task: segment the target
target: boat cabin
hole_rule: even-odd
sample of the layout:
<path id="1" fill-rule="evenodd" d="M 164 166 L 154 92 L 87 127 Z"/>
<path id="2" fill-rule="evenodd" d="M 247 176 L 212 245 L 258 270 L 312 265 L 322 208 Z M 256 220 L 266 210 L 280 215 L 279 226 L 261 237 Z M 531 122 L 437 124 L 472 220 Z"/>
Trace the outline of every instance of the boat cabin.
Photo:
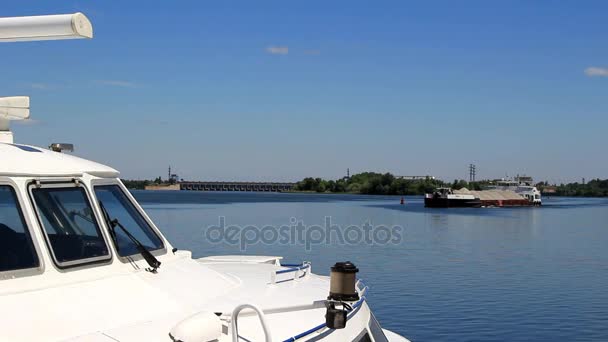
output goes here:
<path id="1" fill-rule="evenodd" d="M 74 148 L 68 144 L 51 144 L 49 148 L 15 143 L 9 127 L 9 121 L 29 119 L 29 98 L 25 97 L 0 98 L 0 307 L 3 313 L 0 325 L 0 341 L 61 341 L 68 342 L 165 341 L 201 342 L 276 341 L 408 341 L 402 337 L 380 327 L 366 302 L 367 287 L 354 276 L 358 270 L 352 264 L 341 263 L 351 268 L 331 272 L 331 277 L 313 274 L 311 263 L 285 264 L 276 256 L 227 255 L 192 258 L 192 253 L 174 248 L 119 179 L 119 172 L 113 168 L 66 153 Z M 92 37 L 92 26 L 84 15 L 78 13 L 70 15 L 12 18 L 0 18 L 0 41 L 11 41 Z"/>

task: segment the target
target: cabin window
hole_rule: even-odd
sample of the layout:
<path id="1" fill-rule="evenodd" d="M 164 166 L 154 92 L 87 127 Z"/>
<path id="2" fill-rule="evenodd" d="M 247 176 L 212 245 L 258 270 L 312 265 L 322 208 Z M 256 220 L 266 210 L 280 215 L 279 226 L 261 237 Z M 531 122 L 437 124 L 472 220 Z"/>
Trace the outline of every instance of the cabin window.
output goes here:
<path id="1" fill-rule="evenodd" d="M 163 242 L 143 216 L 125 194 L 118 185 L 102 185 L 94 187 L 97 199 L 107 212 L 110 220 L 118 220 L 144 247 L 150 251 L 158 250 L 164 248 Z M 139 253 L 136 245 L 122 230 L 117 228 L 115 231 L 115 243 L 119 256 L 131 256 Z"/>
<path id="2" fill-rule="evenodd" d="M 5 185 L 0 185 L 0 272 L 35 268 L 39 266 L 39 261 L 36 254 L 35 249 L 14 190 L 12 187 Z"/>
<path id="3" fill-rule="evenodd" d="M 31 192 L 36 205 L 40 222 L 43 228 L 55 262 L 61 267 L 65 267 L 90 262 L 110 259 L 109 251 L 97 220 L 93 212 L 91 204 L 84 188 L 77 186 L 68 187 L 44 186 L 40 188 L 33 188 Z"/>

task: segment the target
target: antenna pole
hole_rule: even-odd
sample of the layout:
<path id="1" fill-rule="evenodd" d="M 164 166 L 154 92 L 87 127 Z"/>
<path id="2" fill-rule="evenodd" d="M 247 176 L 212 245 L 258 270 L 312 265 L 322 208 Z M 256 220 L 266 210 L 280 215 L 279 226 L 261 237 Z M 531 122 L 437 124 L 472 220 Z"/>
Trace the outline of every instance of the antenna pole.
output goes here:
<path id="1" fill-rule="evenodd" d="M 469 182 L 475 182 L 476 170 L 476 166 L 474 164 L 470 164 L 469 167 Z"/>

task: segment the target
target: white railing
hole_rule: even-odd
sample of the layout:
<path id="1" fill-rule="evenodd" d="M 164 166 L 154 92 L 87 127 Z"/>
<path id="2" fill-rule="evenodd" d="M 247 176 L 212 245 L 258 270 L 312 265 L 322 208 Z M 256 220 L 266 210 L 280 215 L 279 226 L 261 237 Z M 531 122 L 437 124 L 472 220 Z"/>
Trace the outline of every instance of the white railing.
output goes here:
<path id="1" fill-rule="evenodd" d="M 245 309 L 251 309 L 256 313 L 259 318 L 265 337 L 265 342 L 272 342 L 272 338 L 267 325 L 263 311 L 255 305 L 251 304 L 243 304 L 238 306 L 232 311 L 231 322 L 231 326 L 232 342 L 239 342 L 238 327 L 238 316 L 241 311 Z"/>
<path id="2" fill-rule="evenodd" d="M 305 276 L 309 275 L 312 271 L 311 266 L 311 262 L 306 261 L 301 264 L 285 264 L 280 266 L 287 267 L 288 268 L 271 272 L 270 276 L 271 276 L 270 284 L 277 284 L 277 276 L 282 274 L 293 273 L 293 278 L 287 279 L 283 281 L 297 280 Z"/>

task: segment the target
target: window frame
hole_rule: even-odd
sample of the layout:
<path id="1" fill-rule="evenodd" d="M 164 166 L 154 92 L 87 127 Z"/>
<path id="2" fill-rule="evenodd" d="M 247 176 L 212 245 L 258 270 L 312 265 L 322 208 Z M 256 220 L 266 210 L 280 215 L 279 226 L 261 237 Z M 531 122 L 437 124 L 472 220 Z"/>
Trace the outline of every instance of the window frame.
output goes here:
<path id="1" fill-rule="evenodd" d="M 42 255 L 38 239 L 35 233 L 30 217 L 24 209 L 27 208 L 21 192 L 16 182 L 10 178 L 0 177 L 0 186 L 8 186 L 15 196 L 15 201 L 16 207 L 24 225 L 24 231 L 29 237 L 32 247 L 33 247 L 34 257 L 38 265 L 34 267 L 12 270 L 0 271 L 0 281 L 21 277 L 43 274 L 45 267 L 44 258 L 41 257 Z"/>
<path id="2" fill-rule="evenodd" d="M 127 199 L 133 206 L 137 212 L 148 225 L 151 230 L 158 238 L 161 242 L 161 248 L 148 251 L 155 256 L 165 255 L 167 252 L 167 243 L 165 240 L 164 236 L 149 217 L 127 188 L 118 179 L 95 179 L 91 181 L 92 195 L 95 201 L 95 205 L 96 209 L 101 211 L 99 207 L 99 201 L 96 194 L 95 188 L 101 186 L 109 186 L 113 185 L 118 187 L 121 192 L 125 195 Z M 113 250 L 119 260 L 126 260 L 130 262 L 130 260 L 139 260 L 144 258 L 137 252 L 130 255 L 121 256 L 118 251 L 118 247 L 114 241 L 110 238 Z M 107 231 L 109 231 L 109 226 L 108 228 L 104 218 L 103 224 Z"/>
<path id="3" fill-rule="evenodd" d="M 107 233 L 97 212 L 97 207 L 92 199 L 89 190 L 81 180 L 75 178 L 72 180 L 42 181 L 33 181 L 28 184 L 28 192 L 31 204 L 36 216 L 37 221 L 54 264 L 60 269 L 67 269 L 80 266 L 95 264 L 108 264 L 112 262 L 113 258 L 113 253 L 108 240 Z M 71 188 L 69 187 L 80 188 L 84 190 L 85 199 L 88 201 L 97 224 L 99 231 L 108 251 L 108 255 L 96 257 L 61 262 L 57 260 L 54 250 L 45 227 L 42 221 L 41 215 L 33 195 L 33 190 L 40 188 Z"/>

